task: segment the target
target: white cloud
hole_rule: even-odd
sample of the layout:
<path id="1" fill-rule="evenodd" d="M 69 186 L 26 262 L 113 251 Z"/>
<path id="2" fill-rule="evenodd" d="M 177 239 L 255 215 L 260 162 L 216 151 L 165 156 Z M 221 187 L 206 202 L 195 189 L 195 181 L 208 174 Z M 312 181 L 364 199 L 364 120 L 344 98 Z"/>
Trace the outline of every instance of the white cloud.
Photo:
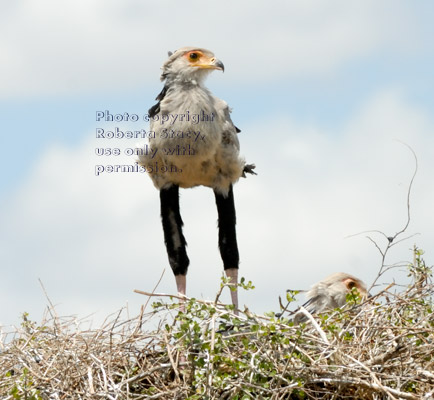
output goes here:
<path id="1" fill-rule="evenodd" d="M 133 89 L 155 81 L 167 51 L 186 45 L 198 45 L 212 49 L 227 65 L 227 81 L 270 81 L 288 77 L 306 76 L 310 78 L 333 73 L 348 62 L 380 51 L 391 46 L 406 51 L 410 48 L 419 47 L 420 39 L 414 32 L 418 32 L 417 9 L 408 11 L 404 2 L 350 2 L 336 0 L 320 3 L 313 1 L 276 1 L 273 6 L 263 1 L 236 2 L 220 1 L 208 2 L 207 7 L 195 0 L 181 3 L 171 0 L 149 3 L 132 0 L 121 2 L 100 0 L 89 2 L 83 0 L 61 3 L 50 0 L 42 0 L 37 3 L 22 2 L 1 6 L 0 50 L 5 61 L 0 66 L 0 94 L 3 98 L 90 93 L 100 90 L 114 93 L 120 90 Z"/>
<path id="2" fill-rule="evenodd" d="M 402 228 L 406 218 L 406 191 L 414 166 L 411 152 L 393 139 L 405 141 L 417 152 L 420 166 L 411 197 L 412 219 L 408 233 L 420 232 L 421 236 L 399 245 L 391 253 L 389 263 L 411 258 L 408 249 L 415 242 L 428 251 L 427 262 L 431 261 L 434 191 L 431 186 L 434 168 L 433 122 L 423 112 L 410 106 L 399 92 L 389 90 L 376 94 L 347 123 L 341 131 L 332 133 L 315 126 L 304 126 L 293 120 L 253 123 L 239 135 L 247 161 L 256 162 L 259 175 L 239 182 L 235 190 L 238 218 L 238 232 L 241 257 L 241 274 L 256 284 L 256 291 L 241 294 L 241 303 L 258 312 L 277 308 L 277 298 L 288 288 L 302 289 L 332 272 L 344 270 L 372 283 L 381 260 L 372 244 L 361 236 L 345 240 L 347 235 L 371 229 L 379 229 L 390 235 Z M 165 268 L 166 272 L 158 291 L 175 293 L 175 285 L 166 257 L 159 217 L 158 194 L 147 177 L 131 173 L 94 176 L 94 164 L 103 162 L 93 154 L 97 140 L 90 139 L 77 148 L 51 147 L 41 158 L 20 190 L 8 199 L 1 209 L 0 250 L 7 273 L 1 281 L 1 302 L 10 306 L 2 314 L 3 323 L 14 321 L 20 311 L 28 311 L 38 319 L 46 302 L 36 278 L 41 278 L 53 303 L 60 303 L 58 312 L 62 315 L 77 313 L 83 315 L 97 311 L 104 316 L 129 302 L 134 312 L 144 299 L 133 293 L 133 289 L 152 290 Z M 181 202 L 191 264 L 187 289 L 190 296 L 212 298 L 217 290 L 222 269 L 217 247 L 216 211 L 212 192 L 205 188 L 182 191 Z M 274 141 L 266 140 L 264 133 L 275 135 Z M 127 157 L 114 163 L 131 162 Z"/>

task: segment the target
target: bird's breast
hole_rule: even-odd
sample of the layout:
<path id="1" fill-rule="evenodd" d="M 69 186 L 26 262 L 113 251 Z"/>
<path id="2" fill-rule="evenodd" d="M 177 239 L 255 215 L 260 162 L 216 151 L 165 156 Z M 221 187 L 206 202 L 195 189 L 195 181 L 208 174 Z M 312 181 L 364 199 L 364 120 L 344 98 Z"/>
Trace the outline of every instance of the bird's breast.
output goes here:
<path id="1" fill-rule="evenodd" d="M 153 160 L 166 167 L 177 170 L 177 174 L 158 173 L 150 175 L 155 185 L 160 188 L 169 183 L 173 183 L 183 187 L 191 187 L 202 185 L 219 189 L 222 193 L 227 192 L 229 185 L 237 181 L 241 175 L 244 163 L 239 157 L 239 148 L 235 130 L 232 123 L 221 110 L 223 102 L 212 96 L 205 88 L 198 88 L 186 90 L 176 90 L 172 87 L 160 103 L 160 112 L 152 118 L 150 128 L 155 134 L 149 140 L 149 145 L 152 150 Z M 144 156 L 140 158 L 140 165 L 146 165 L 148 157 Z"/>
<path id="2" fill-rule="evenodd" d="M 178 93 L 173 93 L 169 96 L 165 98 L 161 105 L 161 112 L 151 122 L 151 130 L 155 132 L 155 137 L 152 144 L 160 148 L 187 148 L 193 151 L 196 156 L 204 155 L 214 151 L 221 140 L 221 128 L 214 105 L 214 100 L 206 91 L 196 90 L 189 90 Z"/>

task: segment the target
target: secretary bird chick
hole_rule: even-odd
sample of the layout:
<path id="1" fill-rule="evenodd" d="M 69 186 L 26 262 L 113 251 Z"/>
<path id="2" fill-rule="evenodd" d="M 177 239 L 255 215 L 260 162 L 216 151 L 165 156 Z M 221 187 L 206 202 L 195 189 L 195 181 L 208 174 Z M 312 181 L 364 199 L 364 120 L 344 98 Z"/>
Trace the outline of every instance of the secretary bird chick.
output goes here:
<path id="1" fill-rule="evenodd" d="M 234 203 L 233 184 L 247 172 L 254 174 L 255 165 L 247 165 L 239 153 L 240 146 L 237 135 L 240 131 L 233 123 L 230 117 L 230 110 L 226 102 L 214 96 L 204 85 L 204 80 L 211 71 L 216 70 L 224 71 L 224 65 L 210 50 L 194 47 L 184 47 L 172 53 L 162 67 L 161 81 L 165 82 L 162 90 L 155 100 L 159 102 L 149 109 L 150 129 L 154 134 L 149 138 L 150 152 L 139 153 L 139 164 L 146 167 L 152 163 L 152 168 L 146 168 L 156 188 L 160 190 L 161 215 L 165 241 L 169 262 L 175 276 L 178 293 L 184 296 L 186 292 L 186 277 L 189 261 L 186 250 L 186 242 L 182 230 L 183 223 L 181 218 L 179 206 L 179 188 L 190 188 L 201 185 L 213 188 L 218 212 L 219 246 L 225 272 L 234 288 L 231 292 L 231 299 L 236 311 L 238 307 L 237 285 L 238 281 L 239 255 L 236 237 L 236 216 Z M 181 311 L 186 310 L 181 302 Z"/>
<path id="2" fill-rule="evenodd" d="M 341 272 L 337 272 L 314 284 L 306 294 L 308 301 L 303 305 L 309 313 L 314 314 L 337 308 L 344 306 L 347 300 L 346 296 L 351 292 L 353 288 L 356 288 L 362 298 L 369 297 L 365 283 L 359 279 L 349 274 Z M 300 311 L 294 315 L 294 322 L 299 323 L 306 320 L 306 316 Z"/>
<path id="3" fill-rule="evenodd" d="M 362 297 L 367 297 L 368 295 L 366 284 L 359 279 L 349 274 L 340 272 L 331 275 L 313 285 L 310 290 L 306 294 L 308 301 L 303 305 L 311 313 L 318 313 L 340 307 L 346 304 L 346 297 L 355 287 Z"/>

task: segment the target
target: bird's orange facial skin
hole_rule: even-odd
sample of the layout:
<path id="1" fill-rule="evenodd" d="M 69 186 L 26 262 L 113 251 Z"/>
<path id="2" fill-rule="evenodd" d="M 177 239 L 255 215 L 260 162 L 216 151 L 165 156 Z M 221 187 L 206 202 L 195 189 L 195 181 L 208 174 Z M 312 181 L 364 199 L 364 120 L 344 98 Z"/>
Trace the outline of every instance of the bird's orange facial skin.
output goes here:
<path id="1" fill-rule="evenodd" d="M 190 63 L 195 63 L 199 61 L 204 55 L 201 51 L 197 50 L 192 50 L 194 51 L 190 51 L 184 54 L 184 57 L 188 59 Z"/>
<path id="2" fill-rule="evenodd" d="M 367 297 L 367 291 L 362 287 L 357 282 L 350 278 L 348 278 L 343 281 L 343 282 L 349 291 L 350 291 L 354 288 L 356 288 L 362 297 Z"/>
<path id="3" fill-rule="evenodd" d="M 215 57 L 208 57 L 202 52 L 198 50 L 192 50 L 194 51 L 187 52 L 184 56 L 189 62 L 193 67 L 195 67 L 205 69 L 222 69 L 219 65 L 214 65 L 215 59 Z"/>
<path id="4" fill-rule="evenodd" d="M 345 282 L 348 289 L 350 290 L 357 286 L 355 282 L 351 279 L 347 279 Z"/>

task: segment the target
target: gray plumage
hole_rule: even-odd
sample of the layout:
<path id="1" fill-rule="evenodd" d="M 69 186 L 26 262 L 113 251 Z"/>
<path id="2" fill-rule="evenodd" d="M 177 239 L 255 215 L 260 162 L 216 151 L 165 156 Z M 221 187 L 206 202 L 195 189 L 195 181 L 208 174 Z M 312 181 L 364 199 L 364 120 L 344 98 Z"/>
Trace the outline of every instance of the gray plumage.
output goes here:
<path id="1" fill-rule="evenodd" d="M 362 297 L 367 296 L 367 289 L 365 283 L 359 279 L 346 273 L 339 272 L 331 275 L 319 282 L 313 285 L 310 290 L 306 294 L 308 300 L 305 306 L 310 313 L 317 313 L 336 308 L 341 307 L 346 303 L 346 296 L 353 288 L 357 289 Z"/>
<path id="2" fill-rule="evenodd" d="M 237 135 L 240 130 L 235 127 L 230 117 L 230 109 L 224 101 L 214 96 L 204 85 L 205 78 L 213 70 L 224 70 L 224 65 L 209 50 L 193 47 L 185 47 L 171 53 L 162 67 L 161 81 L 164 81 L 164 87 L 156 98 L 157 103 L 147 111 L 150 119 L 149 145 L 138 148 L 139 164 L 145 167 L 155 186 L 160 192 L 160 207 L 164 236 L 169 262 L 175 277 L 178 292 L 184 296 L 186 292 L 186 278 L 189 262 L 186 247 L 187 243 L 182 231 L 183 224 L 179 204 L 179 188 L 189 188 L 201 185 L 213 188 L 218 213 L 219 247 L 225 272 L 234 290 L 231 290 L 231 297 L 236 313 L 238 309 L 237 287 L 238 279 L 239 255 L 236 237 L 236 217 L 233 188 L 233 184 L 246 172 L 253 173 L 254 165 L 246 165 L 239 153 L 240 147 Z M 181 310 L 186 310 L 181 303 Z"/>
<path id="3" fill-rule="evenodd" d="M 240 148 L 236 129 L 230 117 L 230 110 L 226 102 L 214 96 L 204 85 L 205 78 L 213 70 L 224 70 L 223 63 L 214 57 L 213 53 L 206 49 L 191 47 L 184 47 L 172 53 L 162 67 L 161 80 L 165 82 L 164 88 L 157 98 L 159 102 L 150 109 L 151 122 L 150 129 L 156 136 L 149 139 L 152 154 L 139 155 L 139 165 L 158 165 L 158 170 L 149 174 L 155 186 L 159 189 L 169 187 L 173 184 L 183 188 L 188 188 L 200 185 L 210 187 L 223 195 L 227 195 L 230 185 L 236 182 L 243 174 L 245 162 L 239 155 Z M 197 123 L 191 119 L 199 115 Z M 170 119 L 162 123 L 164 118 Z M 247 165 L 246 172 L 250 172 Z"/>
<path id="4" fill-rule="evenodd" d="M 351 292 L 353 288 L 356 288 L 362 297 L 369 297 L 365 283 L 359 279 L 349 274 L 341 272 L 337 272 L 314 284 L 306 294 L 308 301 L 303 305 L 310 314 L 314 314 L 323 312 L 344 306 L 346 302 L 346 296 Z M 303 311 L 299 311 L 295 313 L 293 320 L 296 324 L 306 321 L 307 317 Z"/>

